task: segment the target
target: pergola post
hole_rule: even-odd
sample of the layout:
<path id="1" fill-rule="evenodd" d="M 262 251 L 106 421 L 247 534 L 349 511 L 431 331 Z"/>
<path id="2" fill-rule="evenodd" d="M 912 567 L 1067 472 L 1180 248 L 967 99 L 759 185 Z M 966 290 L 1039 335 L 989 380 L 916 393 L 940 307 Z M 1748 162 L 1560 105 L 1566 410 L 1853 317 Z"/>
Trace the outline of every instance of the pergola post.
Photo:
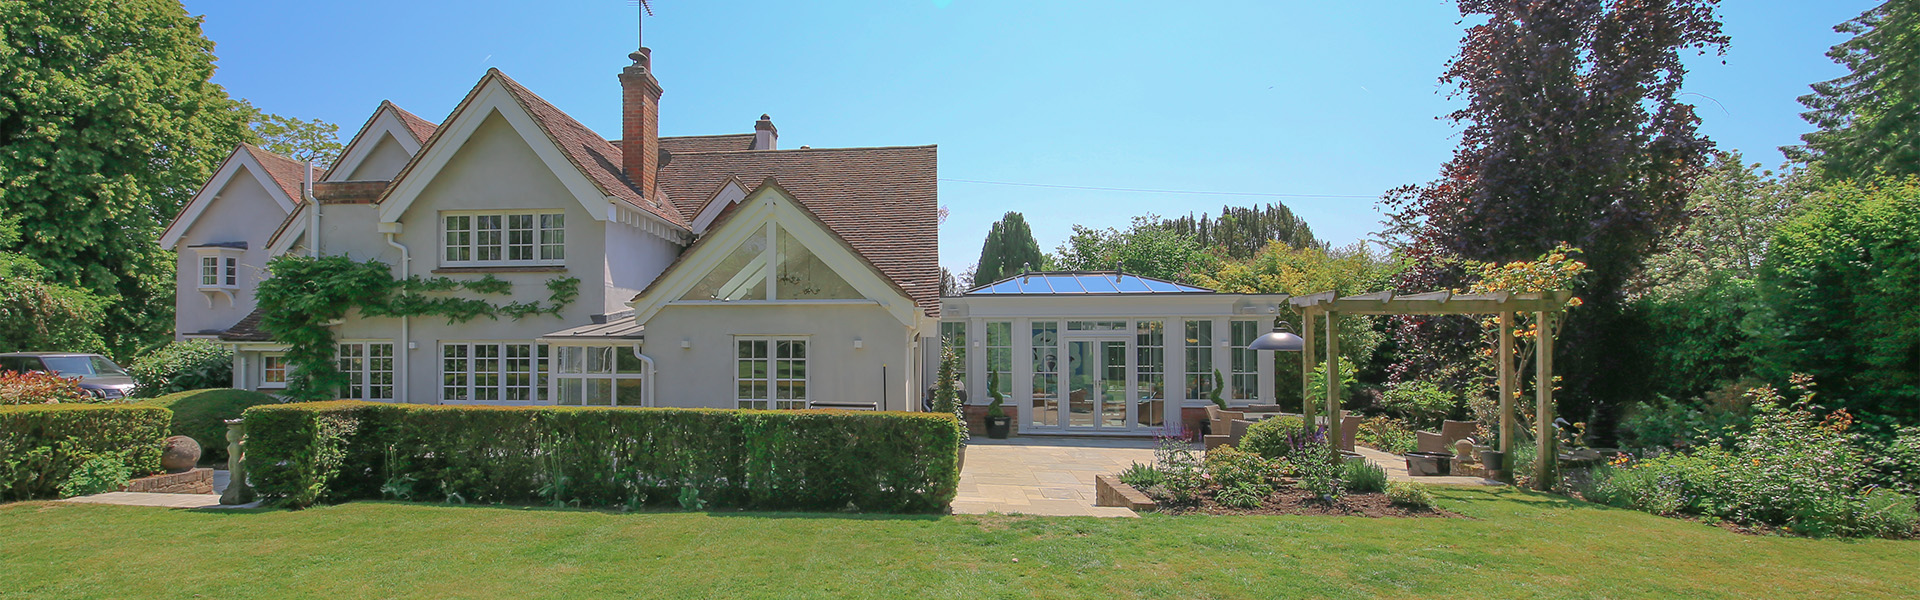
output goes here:
<path id="1" fill-rule="evenodd" d="M 1499 330 L 1497 356 L 1498 363 L 1499 423 L 1498 437 L 1499 441 L 1498 449 L 1501 453 L 1502 459 L 1498 468 L 1504 480 L 1511 484 L 1513 477 L 1512 469 L 1513 461 L 1512 453 L 1516 419 L 1514 405 L 1516 384 L 1515 379 L 1516 375 L 1514 361 L 1514 312 L 1504 311 L 1499 314 L 1498 325 Z"/>
<path id="2" fill-rule="evenodd" d="M 1340 353 L 1338 332 L 1338 312 L 1329 309 L 1326 314 L 1326 391 L 1326 411 L 1328 422 L 1327 431 L 1328 441 L 1337 456 L 1340 450 L 1341 430 L 1341 384 L 1339 359 Z"/>
<path id="3" fill-rule="evenodd" d="M 1553 486 L 1552 478 L 1558 461 L 1554 425 L 1553 339 L 1551 318 L 1555 314 L 1548 311 L 1536 312 L 1536 369 L 1537 431 L 1534 487 L 1539 490 L 1550 490 Z"/>
<path id="4" fill-rule="evenodd" d="M 1302 330 L 1301 335 L 1303 339 L 1302 360 L 1302 417 L 1307 428 L 1311 429 L 1313 425 L 1314 405 L 1317 399 L 1313 398 L 1311 392 L 1312 380 L 1316 362 L 1315 357 L 1316 330 L 1315 323 L 1316 311 L 1303 306 L 1300 310 L 1302 318 Z"/>

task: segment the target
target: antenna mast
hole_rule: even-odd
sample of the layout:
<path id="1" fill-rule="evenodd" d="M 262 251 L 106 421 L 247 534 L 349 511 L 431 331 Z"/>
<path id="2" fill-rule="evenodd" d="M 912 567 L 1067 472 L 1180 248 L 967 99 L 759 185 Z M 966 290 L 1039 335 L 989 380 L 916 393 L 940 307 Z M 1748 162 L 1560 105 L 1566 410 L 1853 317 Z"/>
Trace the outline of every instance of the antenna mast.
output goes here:
<path id="1" fill-rule="evenodd" d="M 631 4 L 637 5 L 640 9 L 637 13 L 636 34 L 637 47 L 644 48 L 644 21 L 646 16 L 650 16 L 654 13 L 652 13 L 649 0 L 629 0 Z"/>

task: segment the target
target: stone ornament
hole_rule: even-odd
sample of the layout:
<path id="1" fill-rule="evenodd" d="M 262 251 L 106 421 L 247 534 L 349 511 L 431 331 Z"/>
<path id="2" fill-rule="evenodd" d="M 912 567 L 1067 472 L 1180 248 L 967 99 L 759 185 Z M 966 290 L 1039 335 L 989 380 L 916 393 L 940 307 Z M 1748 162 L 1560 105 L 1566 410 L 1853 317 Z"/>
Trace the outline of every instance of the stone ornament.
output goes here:
<path id="1" fill-rule="evenodd" d="M 202 450 L 197 442 L 190 437 L 177 435 L 165 438 L 161 464 L 162 468 L 169 473 L 183 473 L 194 468 L 202 454 Z"/>

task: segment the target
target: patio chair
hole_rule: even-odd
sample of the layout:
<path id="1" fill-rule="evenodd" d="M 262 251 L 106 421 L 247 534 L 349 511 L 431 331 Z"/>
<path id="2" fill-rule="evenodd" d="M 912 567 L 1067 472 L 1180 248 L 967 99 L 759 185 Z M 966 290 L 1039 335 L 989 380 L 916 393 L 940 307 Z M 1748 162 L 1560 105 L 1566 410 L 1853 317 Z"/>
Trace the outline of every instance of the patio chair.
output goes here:
<path id="1" fill-rule="evenodd" d="M 1245 412 L 1254 413 L 1278 413 L 1282 410 L 1280 405 L 1276 404 L 1249 404 L 1240 408 Z"/>
<path id="2" fill-rule="evenodd" d="M 1425 453 L 1450 454 L 1454 453 L 1453 443 L 1462 439 L 1471 438 L 1478 428 L 1478 423 L 1471 421 L 1458 421 L 1448 420 L 1443 422 L 1439 432 L 1422 431 L 1416 432 L 1417 440 L 1417 451 Z"/>

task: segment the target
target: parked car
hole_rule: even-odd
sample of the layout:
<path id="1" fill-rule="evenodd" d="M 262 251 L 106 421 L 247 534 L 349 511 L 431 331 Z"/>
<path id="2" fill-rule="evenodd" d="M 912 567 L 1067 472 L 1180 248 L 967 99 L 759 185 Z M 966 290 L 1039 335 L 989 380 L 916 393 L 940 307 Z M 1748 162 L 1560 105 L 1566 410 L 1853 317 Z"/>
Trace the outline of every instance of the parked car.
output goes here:
<path id="1" fill-rule="evenodd" d="M 135 380 L 113 361 L 96 354 L 45 352 L 0 353 L 0 371 L 31 372 L 47 372 L 76 379 L 83 390 L 99 398 L 118 399 L 130 396 L 136 386 Z"/>

